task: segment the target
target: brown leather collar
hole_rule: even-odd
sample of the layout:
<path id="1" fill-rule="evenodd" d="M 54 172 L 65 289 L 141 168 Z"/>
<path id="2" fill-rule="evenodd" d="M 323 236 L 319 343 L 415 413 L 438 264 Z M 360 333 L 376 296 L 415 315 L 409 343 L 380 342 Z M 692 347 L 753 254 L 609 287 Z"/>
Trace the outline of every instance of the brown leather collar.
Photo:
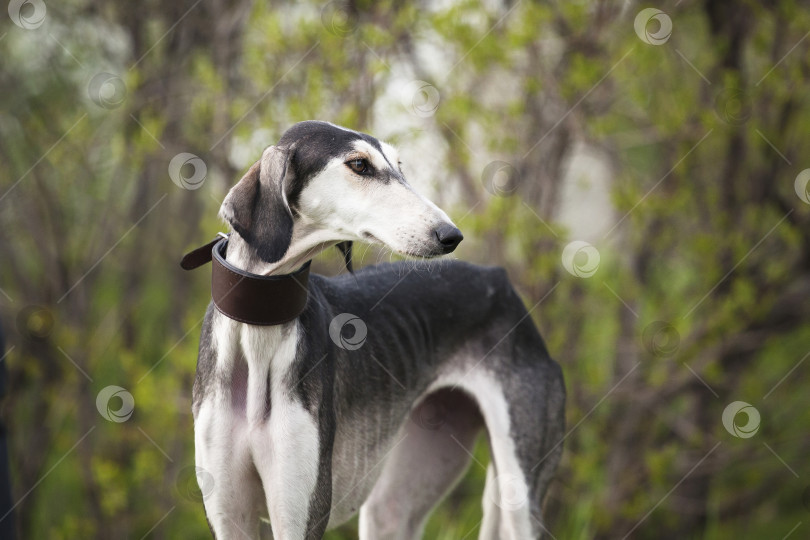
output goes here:
<path id="1" fill-rule="evenodd" d="M 228 241 L 227 236 L 221 233 L 213 241 L 186 254 L 181 261 L 181 267 L 186 270 L 191 270 L 212 261 L 212 298 L 217 309 L 228 317 L 244 323 L 263 326 L 283 324 L 297 318 L 306 307 L 308 296 L 308 282 L 310 261 L 293 273 L 279 276 L 265 276 L 253 274 L 236 268 L 225 260 Z"/>

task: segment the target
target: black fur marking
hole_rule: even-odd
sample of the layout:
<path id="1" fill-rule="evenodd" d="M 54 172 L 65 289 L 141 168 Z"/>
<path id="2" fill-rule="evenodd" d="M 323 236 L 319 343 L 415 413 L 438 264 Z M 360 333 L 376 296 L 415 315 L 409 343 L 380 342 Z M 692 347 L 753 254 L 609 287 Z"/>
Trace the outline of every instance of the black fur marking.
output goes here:
<path id="1" fill-rule="evenodd" d="M 216 352 L 212 346 L 212 320 L 215 309 L 212 301 L 207 308 L 202 326 L 198 355 L 196 374 L 192 394 L 192 407 L 195 417 L 208 390 L 214 387 L 212 379 L 216 362 Z"/>
<path id="2" fill-rule="evenodd" d="M 269 420 L 271 412 L 271 387 L 272 389 L 271 380 L 271 376 L 272 370 L 268 368 L 267 372 L 267 376 L 265 396 L 265 408 L 263 418 L 265 422 Z"/>
<path id="3" fill-rule="evenodd" d="M 291 166 L 295 174 L 288 192 L 288 196 L 291 206 L 296 203 L 301 192 L 309 181 L 327 166 L 329 162 L 353 150 L 353 142 L 359 140 L 365 141 L 378 151 L 385 157 L 380 142 L 375 138 L 367 134 L 344 129 L 322 121 L 303 121 L 292 126 L 284 133 L 278 142 L 278 146 L 290 148 L 292 153 Z M 382 181 L 388 181 L 389 174 L 385 174 L 386 171 L 377 171 L 372 178 Z"/>

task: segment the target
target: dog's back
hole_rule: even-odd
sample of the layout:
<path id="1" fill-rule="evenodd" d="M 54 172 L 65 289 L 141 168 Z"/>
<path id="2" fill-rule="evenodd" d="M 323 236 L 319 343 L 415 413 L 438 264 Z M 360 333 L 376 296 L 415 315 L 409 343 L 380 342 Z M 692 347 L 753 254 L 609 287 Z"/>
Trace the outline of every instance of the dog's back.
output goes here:
<path id="1" fill-rule="evenodd" d="M 459 261 L 444 260 L 433 262 L 400 262 L 366 267 L 353 274 L 343 274 L 328 278 L 313 276 L 313 289 L 321 293 L 330 307 L 354 314 L 373 326 L 374 321 L 385 321 L 378 331 L 398 333 L 402 325 L 407 333 L 421 332 L 426 344 L 452 347 L 470 338 L 480 326 L 491 324 L 494 310 L 498 313 L 498 319 L 506 326 L 510 315 L 516 324 L 527 312 L 510 283 L 505 270 L 497 267 L 485 267 Z M 542 353 L 547 354 L 543 345 Z"/>
<path id="2" fill-rule="evenodd" d="M 448 370 L 480 368 L 514 371 L 523 367 L 536 367 L 553 362 L 523 303 L 511 285 L 504 269 L 495 267 L 484 267 L 464 262 L 445 260 L 431 263 L 403 262 L 366 267 L 353 274 L 344 274 L 328 278 L 312 275 L 310 307 L 319 320 L 307 320 L 307 327 L 323 336 L 324 350 L 310 350 L 310 356 L 320 357 L 329 352 L 335 353 L 337 383 L 349 378 L 355 384 L 361 384 L 364 377 L 379 377 L 377 366 L 369 366 L 366 360 L 371 355 L 387 372 L 385 385 L 375 380 L 364 386 L 364 397 L 394 393 L 419 394 L 437 377 Z M 354 348 L 335 343 L 336 335 L 329 336 L 328 325 L 344 312 L 361 320 L 363 336 L 357 336 L 356 347 L 364 349 L 357 355 Z M 513 354 L 517 345 L 526 347 L 530 354 Z M 345 329 L 349 335 L 358 329 Z"/>

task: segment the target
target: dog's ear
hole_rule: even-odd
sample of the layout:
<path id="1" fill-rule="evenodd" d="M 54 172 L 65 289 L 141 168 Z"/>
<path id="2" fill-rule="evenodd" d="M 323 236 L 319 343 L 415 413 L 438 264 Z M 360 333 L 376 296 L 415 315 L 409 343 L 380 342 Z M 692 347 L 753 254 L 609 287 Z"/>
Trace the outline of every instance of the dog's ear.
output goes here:
<path id="1" fill-rule="evenodd" d="M 264 262 L 275 263 L 283 257 L 290 245 L 293 231 L 293 217 L 287 201 L 286 189 L 289 184 L 289 157 L 291 153 L 289 149 L 272 146 L 265 150 L 260 160 L 250 167 L 244 176 L 229 192 L 222 204 L 220 214 L 247 243 L 256 250 L 257 254 Z"/>

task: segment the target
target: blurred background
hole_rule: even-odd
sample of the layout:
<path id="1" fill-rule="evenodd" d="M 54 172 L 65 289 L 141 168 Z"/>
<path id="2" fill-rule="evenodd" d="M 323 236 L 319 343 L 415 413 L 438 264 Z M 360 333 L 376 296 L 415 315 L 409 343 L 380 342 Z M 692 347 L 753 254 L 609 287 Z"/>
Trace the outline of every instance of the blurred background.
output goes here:
<path id="1" fill-rule="evenodd" d="M 566 376 L 568 392 L 566 450 L 546 503 L 547 527 L 554 538 L 807 538 L 810 530 L 810 234 L 810 102 L 810 7 L 809 2 L 686 0 L 642 4 L 627 1 L 257 2 L 242 0 L 115 1 L 111 0 L 12 0 L 0 24 L 0 319 L 6 335 L 6 394 L 3 404 L 13 493 L 0 527 L 15 525 L 22 538 L 210 538 L 193 469 L 191 394 L 201 319 L 209 299 L 209 270 L 183 273 L 178 257 L 224 228 L 215 215 L 226 192 L 292 122 L 320 118 L 386 139 L 399 148 L 410 183 L 447 211 L 466 235 L 454 257 L 507 269 Z M 424 537 L 456 540 L 477 537 L 487 448 L 482 437 L 468 475 L 433 515 Z M 388 252 L 356 245 L 357 264 L 387 262 Z M 337 249 L 316 259 L 316 272 L 341 272 Z M 331 540 L 357 538 L 356 521 L 326 535 Z"/>

